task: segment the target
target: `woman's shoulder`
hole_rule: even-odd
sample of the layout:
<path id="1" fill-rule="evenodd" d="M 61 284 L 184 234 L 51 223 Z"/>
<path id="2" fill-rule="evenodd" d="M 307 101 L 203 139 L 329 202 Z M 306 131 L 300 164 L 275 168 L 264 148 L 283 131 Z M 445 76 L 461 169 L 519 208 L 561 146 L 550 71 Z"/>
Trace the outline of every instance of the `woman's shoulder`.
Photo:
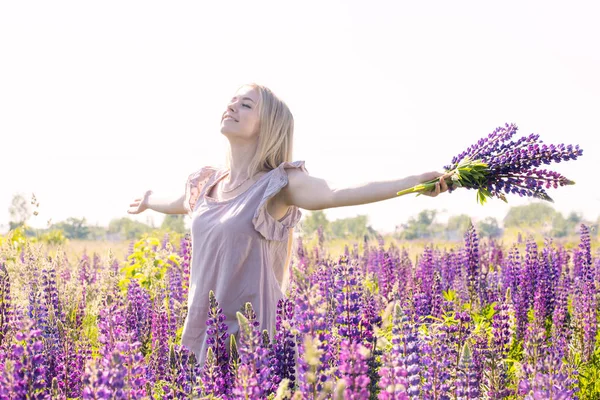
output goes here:
<path id="1" fill-rule="evenodd" d="M 287 161 L 280 163 L 280 164 L 276 169 L 280 170 L 280 172 L 285 172 L 289 173 L 289 170 L 295 170 L 302 171 L 308 173 L 308 170 L 306 169 L 305 162 L 304 160 L 297 160 L 295 161 Z"/>

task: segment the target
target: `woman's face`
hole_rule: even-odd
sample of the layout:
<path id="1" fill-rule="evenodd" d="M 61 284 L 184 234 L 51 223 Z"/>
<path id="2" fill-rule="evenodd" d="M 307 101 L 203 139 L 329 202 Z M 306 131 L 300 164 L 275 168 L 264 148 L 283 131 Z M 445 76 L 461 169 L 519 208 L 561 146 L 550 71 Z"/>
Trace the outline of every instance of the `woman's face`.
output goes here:
<path id="1" fill-rule="evenodd" d="M 234 137 L 250 139 L 258 134 L 259 126 L 259 118 L 257 106 L 259 99 L 259 94 L 256 88 L 248 86 L 244 86 L 237 91 L 228 104 L 227 110 L 223 113 L 221 123 L 221 132 L 226 135 L 230 135 Z"/>

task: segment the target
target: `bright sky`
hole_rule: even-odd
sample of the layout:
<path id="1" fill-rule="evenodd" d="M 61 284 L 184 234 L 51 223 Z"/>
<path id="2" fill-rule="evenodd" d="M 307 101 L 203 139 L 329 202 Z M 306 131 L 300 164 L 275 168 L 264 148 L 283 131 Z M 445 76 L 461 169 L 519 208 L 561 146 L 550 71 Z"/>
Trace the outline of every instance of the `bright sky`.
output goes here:
<path id="1" fill-rule="evenodd" d="M 545 143 L 580 144 L 585 154 L 578 160 L 549 166 L 578 184 L 548 191 L 560 212 L 578 211 L 594 221 L 600 212 L 600 187 L 597 174 L 600 144 L 600 6 L 598 2 L 520 1 L 487 2 L 475 1 L 251 1 L 93 1 L 0 2 L 0 231 L 8 230 L 9 208 L 14 193 L 35 194 L 40 204 L 39 213 L 29 224 L 40 228 L 73 216 L 106 226 L 112 218 L 128 217 L 129 202 L 149 188 L 162 198 L 182 195 L 187 176 L 204 165 L 225 163 L 226 138 L 220 133 L 220 116 L 239 85 L 252 81 L 268 86 L 289 105 L 295 119 L 295 160 L 305 160 L 309 173 L 341 187 L 441 170 L 454 156 L 507 121 L 519 126 L 516 138 L 537 132 Z M 386 233 L 424 209 L 446 210 L 438 219 L 443 223 L 449 215 L 467 213 L 477 220 L 491 215 L 501 220 L 510 207 L 527 203 L 531 200 L 510 195 L 508 205 L 497 199 L 483 206 L 476 204 L 475 191 L 461 190 L 435 198 L 408 196 L 365 205 L 325 210 L 330 220 L 367 213 L 374 228 Z M 164 214 L 148 211 L 131 218 L 160 225 Z"/>

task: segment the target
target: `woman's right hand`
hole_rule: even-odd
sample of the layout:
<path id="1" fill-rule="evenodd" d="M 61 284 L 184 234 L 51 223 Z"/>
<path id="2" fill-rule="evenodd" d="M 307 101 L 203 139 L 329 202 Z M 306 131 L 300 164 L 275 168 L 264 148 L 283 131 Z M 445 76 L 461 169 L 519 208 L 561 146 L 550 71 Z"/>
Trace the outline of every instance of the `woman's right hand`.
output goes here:
<path id="1" fill-rule="evenodd" d="M 151 190 L 147 190 L 141 198 L 137 198 L 130 204 L 130 208 L 127 213 L 134 214 L 138 214 L 144 211 L 149 208 L 148 205 L 148 200 L 149 196 L 154 192 Z"/>

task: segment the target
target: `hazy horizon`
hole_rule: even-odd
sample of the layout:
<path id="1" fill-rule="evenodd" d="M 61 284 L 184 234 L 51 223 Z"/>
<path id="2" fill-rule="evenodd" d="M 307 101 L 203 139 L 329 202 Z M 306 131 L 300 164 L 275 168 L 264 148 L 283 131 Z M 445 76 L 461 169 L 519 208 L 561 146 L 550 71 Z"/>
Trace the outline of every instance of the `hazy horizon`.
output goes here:
<path id="1" fill-rule="evenodd" d="M 572 211 L 582 213 L 585 219 L 595 221 L 600 214 L 600 189 L 596 176 L 599 156 L 600 64 L 598 19 L 600 4 L 593 2 L 506 2 L 495 4 L 472 1 L 453 3 L 438 1 L 423 3 L 341 1 L 286 3 L 272 1 L 212 3 L 186 1 L 175 4 L 136 1 L 91 3 L 60 1 L 52 2 L 4 2 L 0 4 L 0 48 L 5 60 L 0 66 L 0 171 L 0 232 L 8 229 L 8 210 L 14 193 L 35 194 L 40 204 L 39 215 L 29 220 L 38 229 L 70 217 L 84 218 L 92 225 L 107 226 L 111 218 L 128 217 L 160 226 L 163 215 L 150 210 L 136 216 L 127 213 L 131 201 L 150 188 L 160 197 L 180 197 L 188 175 L 205 165 L 223 165 L 227 140 L 220 132 L 220 116 L 236 89 L 243 83 L 256 82 L 268 86 L 289 105 L 295 119 L 294 160 L 305 160 L 308 172 L 340 188 L 373 181 L 394 179 L 434 170 L 441 172 L 453 157 L 504 123 L 517 123 L 518 137 L 537 132 L 546 144 L 579 144 L 584 151 L 579 160 L 544 166 L 576 181 L 576 185 L 548 190 L 556 209 L 566 217 Z M 367 214 L 374 229 L 387 233 L 424 209 L 448 210 L 438 218 L 442 222 L 450 215 L 468 214 L 477 221 L 491 215 L 501 221 L 511 207 L 538 201 L 511 195 L 506 204 L 496 198 L 482 207 L 476 203 L 475 191 L 465 189 L 433 198 L 411 195 L 365 205 L 324 210 L 329 220 Z"/>

